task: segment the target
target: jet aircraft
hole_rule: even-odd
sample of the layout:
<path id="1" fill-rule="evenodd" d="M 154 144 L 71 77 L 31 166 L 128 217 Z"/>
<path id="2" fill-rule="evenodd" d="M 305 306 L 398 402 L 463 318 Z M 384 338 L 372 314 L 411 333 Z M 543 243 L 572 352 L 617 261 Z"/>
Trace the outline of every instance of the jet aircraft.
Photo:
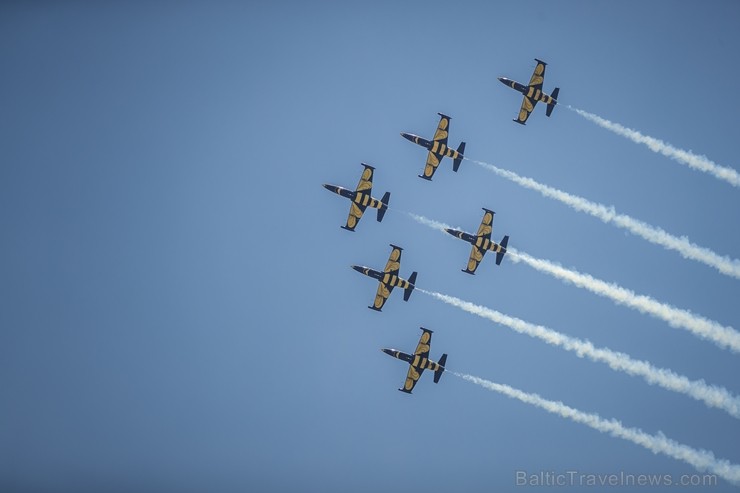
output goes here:
<path id="1" fill-rule="evenodd" d="M 500 76 L 498 80 L 504 84 L 523 94 L 523 99 L 519 114 L 513 121 L 524 125 L 538 101 L 547 104 L 546 116 L 550 116 L 557 102 L 557 98 L 559 94 L 559 88 L 555 88 L 550 96 L 542 91 L 546 65 L 546 63 L 538 59 L 535 59 L 537 63 L 532 76 L 528 85 L 524 86 L 518 82 Z"/>
<path id="2" fill-rule="evenodd" d="M 472 244 L 472 248 L 467 266 L 462 271 L 472 275 L 476 270 L 478 265 L 487 251 L 491 251 L 496 252 L 496 264 L 499 266 L 505 254 L 509 236 L 504 236 L 500 245 L 490 240 L 492 229 L 493 218 L 495 213 L 493 211 L 483 208 L 485 212 L 477 233 L 475 236 L 464 232 L 452 229 L 446 228 L 445 231 L 454 236 Z"/>
<path id="3" fill-rule="evenodd" d="M 422 333 L 418 344 L 413 354 L 409 354 L 393 349 L 382 348 L 381 350 L 385 353 L 396 358 L 409 363 L 409 367 L 406 379 L 403 387 L 397 390 L 410 394 L 425 369 L 428 369 L 434 372 L 434 383 L 438 383 L 445 369 L 447 354 L 443 354 L 437 363 L 429 359 L 429 355 L 432 333 L 433 331 L 421 327 Z"/>
<path id="4" fill-rule="evenodd" d="M 374 270 L 367 267 L 354 265 L 350 266 L 355 270 L 374 279 L 378 280 L 379 284 L 373 305 L 367 307 L 377 311 L 381 310 L 394 287 L 399 287 L 404 289 L 404 302 L 408 300 L 414 288 L 414 284 L 418 273 L 413 271 L 408 280 L 399 277 L 400 263 L 402 248 L 391 244 L 392 250 L 386 265 L 382 272 Z"/>
<path id="5" fill-rule="evenodd" d="M 354 231 L 356 226 L 363 214 L 366 208 L 370 207 L 378 209 L 377 216 L 377 221 L 381 222 L 387 209 L 390 196 L 390 192 L 386 192 L 383 196 L 381 200 L 371 197 L 372 187 L 372 181 L 375 168 L 364 163 L 361 163 L 364 168 L 363 172 L 356 188 L 354 191 L 334 185 L 327 184 L 323 184 L 324 188 L 341 196 L 351 200 L 350 209 L 346 225 L 340 227 L 350 231 Z"/>
<path id="6" fill-rule="evenodd" d="M 457 150 L 447 147 L 448 135 L 448 130 L 450 117 L 438 112 L 440 120 L 436 131 L 433 140 L 429 141 L 416 135 L 402 132 L 401 136 L 412 142 L 425 148 L 429 151 L 423 174 L 418 176 L 430 181 L 441 161 L 445 156 L 453 159 L 453 171 L 457 172 L 460 165 L 464 157 L 465 142 L 461 142 Z"/>

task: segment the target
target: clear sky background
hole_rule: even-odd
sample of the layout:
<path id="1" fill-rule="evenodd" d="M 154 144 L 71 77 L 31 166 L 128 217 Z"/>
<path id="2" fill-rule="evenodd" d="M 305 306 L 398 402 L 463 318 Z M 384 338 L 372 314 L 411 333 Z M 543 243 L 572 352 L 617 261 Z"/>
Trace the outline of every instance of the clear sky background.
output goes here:
<path id="1" fill-rule="evenodd" d="M 508 234 L 512 246 L 740 329 L 740 282 L 507 181 L 466 160 L 456 174 L 445 159 L 431 183 L 419 179 L 426 152 L 398 136 L 402 130 L 431 138 L 441 112 L 451 116 L 450 146 L 467 141 L 467 155 L 604 204 L 733 258 L 740 257 L 740 190 L 600 128 L 565 108 L 569 103 L 739 170 L 740 100 L 737 95 L 740 4 L 733 2 L 579 2 L 166 2 L 94 5 L 86 2 L 4 2 L 0 8 L 0 255 L 0 490 L 17 492 L 96 491 L 470 491 L 515 491 L 515 471 L 693 475 L 692 467 L 445 374 L 437 386 L 425 373 L 411 396 L 398 392 L 408 366 L 379 352 L 382 346 L 413 352 L 422 325 L 433 330 L 432 358 L 448 352 L 447 368 L 500 382 L 703 449 L 740 464 L 740 422 L 725 413 L 517 333 L 416 292 L 406 304 L 395 291 L 381 314 L 368 310 L 378 284 L 348 268 L 351 263 L 383 268 L 393 243 L 404 247 L 401 276 L 418 270 L 417 286 L 459 297 L 740 393 L 740 355 L 506 259 L 498 268 L 489 254 L 473 277 L 462 273 L 470 245 L 416 223 L 399 211 L 410 211 L 475 232 L 485 206 L 496 211 L 493 240 Z M 320 187 L 323 182 L 354 188 L 364 161 L 376 167 L 374 196 L 391 191 L 391 209 L 380 224 L 367 214 L 353 234 L 342 229 L 350 203 Z M 537 57 L 548 62 L 544 89 L 561 88 L 559 105 L 549 119 L 540 104 L 525 127 L 513 123 L 522 98 L 495 79 L 502 75 L 527 84 Z M 720 479 L 716 492 L 736 489 Z"/>

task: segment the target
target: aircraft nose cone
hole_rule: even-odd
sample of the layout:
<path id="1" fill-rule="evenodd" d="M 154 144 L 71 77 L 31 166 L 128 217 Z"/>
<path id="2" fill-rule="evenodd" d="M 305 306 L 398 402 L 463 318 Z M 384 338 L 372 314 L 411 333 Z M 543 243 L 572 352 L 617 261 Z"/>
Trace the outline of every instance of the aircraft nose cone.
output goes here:
<path id="1" fill-rule="evenodd" d="M 361 266 L 355 265 L 351 265 L 351 268 L 358 272 L 362 273 L 363 271 L 363 267 Z"/>
<path id="2" fill-rule="evenodd" d="M 408 140 L 413 142 L 414 141 L 413 136 L 407 133 L 401 132 L 401 136 Z"/>

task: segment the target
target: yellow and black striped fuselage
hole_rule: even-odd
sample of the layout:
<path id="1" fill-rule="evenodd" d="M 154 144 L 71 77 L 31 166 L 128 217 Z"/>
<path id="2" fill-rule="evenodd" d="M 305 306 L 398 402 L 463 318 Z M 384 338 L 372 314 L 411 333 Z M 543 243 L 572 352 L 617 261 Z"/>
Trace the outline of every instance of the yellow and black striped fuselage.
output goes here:
<path id="1" fill-rule="evenodd" d="M 379 209 L 383 205 L 381 201 L 372 197 L 368 194 L 363 192 L 354 192 L 353 202 L 361 206 L 369 207 Z"/>
<path id="2" fill-rule="evenodd" d="M 542 102 L 546 104 L 550 104 L 555 101 L 553 97 L 539 89 L 532 86 L 526 86 L 519 83 L 513 80 L 505 79 L 507 81 L 503 83 L 509 86 L 515 90 L 521 93 L 525 96 L 535 101 Z"/>
<path id="3" fill-rule="evenodd" d="M 480 237 L 476 237 L 476 241 L 472 243 L 481 250 L 495 252 L 497 253 L 506 251 L 506 249 L 500 245 L 492 241 L 488 238 Z"/>
<path id="4" fill-rule="evenodd" d="M 483 236 L 476 236 L 457 230 L 447 229 L 447 232 L 471 244 L 484 251 L 490 251 L 498 253 L 502 252 L 506 252 L 506 248 Z"/>
<path id="5" fill-rule="evenodd" d="M 397 275 L 386 272 L 381 272 L 367 267 L 357 266 L 353 266 L 353 269 L 363 274 L 379 281 L 387 286 L 398 287 L 405 289 L 409 288 L 412 284 L 407 280 L 402 278 Z"/>
<path id="6" fill-rule="evenodd" d="M 444 367 L 439 364 L 439 363 L 417 354 L 409 354 L 393 349 L 383 349 L 384 352 L 389 355 L 406 362 L 418 369 L 428 369 L 435 372 Z"/>
<path id="7" fill-rule="evenodd" d="M 414 143 L 427 149 L 432 153 L 456 159 L 463 157 L 460 153 L 454 149 L 447 147 L 447 145 L 439 141 L 429 141 L 413 134 L 402 133 L 402 136 Z"/>
<path id="8" fill-rule="evenodd" d="M 333 185 L 324 185 L 325 188 L 341 196 L 349 199 L 360 207 L 369 207 L 379 209 L 383 206 L 383 203 L 369 194 L 362 191 L 356 191 Z"/>

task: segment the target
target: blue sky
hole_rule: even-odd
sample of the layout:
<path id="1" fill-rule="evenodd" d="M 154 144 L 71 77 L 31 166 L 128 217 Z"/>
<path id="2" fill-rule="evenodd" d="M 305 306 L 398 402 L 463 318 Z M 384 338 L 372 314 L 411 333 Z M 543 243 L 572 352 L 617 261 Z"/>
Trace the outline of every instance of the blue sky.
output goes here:
<path id="1" fill-rule="evenodd" d="M 305 3 L 245 2 L 114 5 L 5 3 L 0 9 L 1 131 L 0 199 L 2 306 L 0 313 L 0 486 L 8 491 L 368 491 L 419 488 L 429 491 L 513 491 L 516 471 L 693 475 L 693 467 L 446 375 L 437 386 L 425 374 L 411 397 L 399 392 L 407 367 L 377 350 L 383 346 L 413 351 L 422 325 L 433 330 L 432 358 L 448 352 L 448 368 L 520 388 L 714 453 L 740 463 L 740 423 L 720 411 L 514 332 L 416 292 L 407 303 L 395 292 L 381 314 L 368 310 L 377 284 L 349 269 L 350 263 L 382 268 L 393 243 L 404 247 L 401 275 L 419 271 L 417 286 L 474 302 L 740 393 L 740 357 L 688 333 L 505 259 L 500 267 L 487 257 L 473 277 L 462 273 L 470 247 L 413 221 L 399 211 L 413 212 L 475 232 L 484 207 L 496 210 L 493 239 L 511 235 L 510 245 L 731 326 L 739 326 L 738 281 L 495 176 L 467 160 L 455 174 L 446 160 L 430 183 L 419 179 L 426 153 L 399 136 L 401 130 L 431 138 L 440 112 L 451 115 L 450 146 L 466 140 L 468 155 L 606 205 L 735 259 L 740 256 L 740 191 L 606 131 L 563 107 L 571 104 L 736 169 L 740 103 L 734 96 L 740 6 L 732 2 L 581 2 L 559 3 L 441 2 Z M 353 233 L 342 230 L 349 203 L 321 188 L 322 182 L 355 187 L 362 161 L 376 166 L 374 195 L 391 192 L 391 209 L 381 224 L 368 214 Z M 560 87 L 560 105 L 548 119 L 539 105 L 525 127 L 513 124 L 521 99 L 495 79 L 501 75 L 527 83 L 537 57 L 548 62 L 544 90 Z M 735 490 L 722 479 L 713 491 Z"/>

